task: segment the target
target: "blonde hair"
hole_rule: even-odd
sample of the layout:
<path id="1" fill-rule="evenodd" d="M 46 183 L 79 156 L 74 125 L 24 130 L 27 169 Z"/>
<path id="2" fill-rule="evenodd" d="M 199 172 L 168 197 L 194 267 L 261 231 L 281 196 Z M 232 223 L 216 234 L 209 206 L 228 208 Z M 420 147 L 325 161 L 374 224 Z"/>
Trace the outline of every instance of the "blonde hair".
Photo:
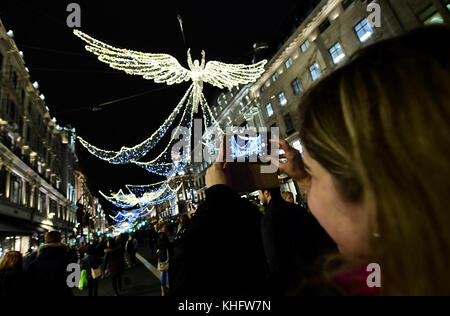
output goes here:
<path id="1" fill-rule="evenodd" d="M 450 29 L 443 27 L 431 27 L 418 30 L 401 37 L 381 42 L 361 51 L 349 64 L 336 71 L 313 88 L 301 105 L 301 136 L 303 144 L 309 154 L 331 173 L 342 196 L 351 201 L 363 201 L 371 221 L 371 231 L 366 232 L 372 241 L 372 259 L 381 264 L 383 281 L 383 294 L 394 295 L 450 295 L 450 235 L 447 231 L 450 224 L 449 200 L 450 184 L 450 78 L 449 46 L 441 44 L 443 40 L 450 37 Z M 381 237 L 377 239 L 371 236 L 375 233 Z"/>
<path id="2" fill-rule="evenodd" d="M 0 262 L 0 271 L 22 271 L 23 267 L 23 257 L 21 253 L 16 251 L 10 251 L 6 253 L 5 253 L 1 259 Z"/>

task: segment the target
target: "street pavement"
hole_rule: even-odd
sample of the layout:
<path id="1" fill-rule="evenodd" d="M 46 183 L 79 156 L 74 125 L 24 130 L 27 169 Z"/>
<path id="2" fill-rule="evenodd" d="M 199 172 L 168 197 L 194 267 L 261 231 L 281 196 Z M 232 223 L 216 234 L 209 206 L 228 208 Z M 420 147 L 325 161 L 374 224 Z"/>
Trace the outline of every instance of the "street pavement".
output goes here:
<path id="1" fill-rule="evenodd" d="M 157 276 L 156 276 L 141 262 L 138 259 L 136 266 L 126 269 L 122 281 L 123 290 L 120 294 L 120 296 L 161 296 L 160 282 Z M 99 282 L 98 296 L 115 296 L 111 279 L 100 279 Z M 149 263 L 153 265 L 152 270 L 157 273 L 155 266 L 155 258 L 150 255 L 150 251 L 146 248 L 141 248 L 137 251 L 142 257 L 149 261 Z M 88 290 L 81 291 L 76 288 L 73 292 L 75 296 L 88 296 Z"/>

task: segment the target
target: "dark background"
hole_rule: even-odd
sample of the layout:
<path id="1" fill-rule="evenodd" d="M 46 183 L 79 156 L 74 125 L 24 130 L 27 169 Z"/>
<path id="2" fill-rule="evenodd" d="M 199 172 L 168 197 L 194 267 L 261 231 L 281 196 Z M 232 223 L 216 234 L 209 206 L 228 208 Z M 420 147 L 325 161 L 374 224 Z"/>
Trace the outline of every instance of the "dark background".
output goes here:
<path id="1" fill-rule="evenodd" d="M 24 52 L 26 66 L 30 69 L 31 82 L 38 81 L 52 117 L 56 117 L 59 125 L 75 127 L 78 135 L 101 149 L 118 150 L 123 146 L 132 147 L 149 137 L 165 120 L 182 97 L 190 83 L 170 87 L 117 71 L 98 61 L 95 56 L 83 49 L 85 45 L 66 25 L 68 3 L 76 2 L 81 5 L 82 31 L 113 46 L 146 52 L 171 54 L 186 68 L 186 49 L 177 18 L 178 12 L 183 17 L 187 46 L 192 49 L 193 59 L 201 59 L 201 49 L 206 50 L 206 61 L 214 60 L 230 63 L 251 63 L 254 56 L 253 47 L 254 42 L 268 43 L 269 47 L 259 59 L 271 56 L 290 35 L 302 21 L 302 17 L 312 9 L 313 0 L 241 1 L 97 1 L 45 1 L 1 0 L 0 5 L 0 16 L 7 30 L 13 29 L 18 48 Z M 134 165 L 111 165 L 90 155 L 81 145 L 77 144 L 80 169 L 87 175 L 89 187 L 94 193 L 116 191 L 126 184 L 147 184 L 164 180 Z M 103 107 L 101 111 L 92 111 L 92 107 L 102 103 L 152 90 L 156 91 L 125 101 Z M 221 91 L 205 83 L 205 96 L 211 105 Z M 147 161 L 159 154 L 159 146 L 140 161 Z M 107 204 L 101 199 L 107 209 Z"/>

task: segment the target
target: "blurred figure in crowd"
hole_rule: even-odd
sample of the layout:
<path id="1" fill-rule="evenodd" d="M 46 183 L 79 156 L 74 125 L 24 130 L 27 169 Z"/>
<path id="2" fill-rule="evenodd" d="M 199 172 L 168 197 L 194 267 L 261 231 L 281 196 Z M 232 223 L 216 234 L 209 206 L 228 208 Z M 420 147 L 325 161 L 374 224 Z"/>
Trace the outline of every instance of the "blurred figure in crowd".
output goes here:
<path id="1" fill-rule="evenodd" d="M 268 279 L 270 290 L 272 295 L 293 295 L 298 287 L 298 285 L 302 280 L 316 276 L 319 272 L 321 268 L 317 260 L 335 249 L 335 245 L 314 217 L 304 209 L 282 198 L 279 188 L 259 190 L 259 199 L 262 204 L 266 206 L 266 213 L 261 222 L 261 227 L 265 252 L 269 267 Z"/>
<path id="2" fill-rule="evenodd" d="M 174 275 L 171 293 L 176 296 L 225 296 L 229 295 L 240 296 L 259 295 L 265 293 L 265 273 L 266 265 L 260 227 L 260 222 L 262 215 L 255 205 L 246 199 L 242 199 L 231 188 L 231 178 L 224 164 L 218 162 L 208 169 L 206 176 L 207 188 L 205 202 L 198 207 L 196 214 L 189 223 L 186 233 L 177 241 L 171 271 Z"/>
<path id="3" fill-rule="evenodd" d="M 169 269 L 171 265 L 170 260 L 172 251 L 172 247 L 168 235 L 168 226 L 167 222 L 162 222 L 159 224 L 158 235 L 158 258 L 159 262 L 165 262 L 169 261 Z M 169 286 L 169 270 L 161 271 L 161 288 L 162 296 L 166 296 L 168 293 L 167 287 Z"/>
<path id="4" fill-rule="evenodd" d="M 115 239 L 112 238 L 108 240 L 107 249 L 105 249 L 105 256 L 103 265 L 104 265 L 103 269 L 105 272 L 105 276 L 112 279 L 113 289 L 116 296 L 120 296 L 120 292 L 122 291 L 122 277 L 125 267 L 125 263 L 124 252 L 120 243 L 117 243 Z M 120 242 L 120 237 L 116 239 Z"/>
<path id="5" fill-rule="evenodd" d="M 28 271 L 32 279 L 33 284 L 39 287 L 39 291 L 36 292 L 36 295 L 45 297 L 72 296 L 72 290 L 67 285 L 67 279 L 68 275 L 67 268 L 70 263 L 78 263 L 70 261 L 69 251 L 68 247 L 61 242 L 61 234 L 56 231 L 45 233 L 45 244 L 39 248 L 37 257 L 30 265 Z"/>
<path id="6" fill-rule="evenodd" d="M 81 261 L 81 270 L 87 270 L 88 288 L 88 296 L 98 296 L 98 288 L 99 276 L 96 276 L 93 274 L 94 270 L 98 270 L 101 266 L 102 263 L 101 258 L 97 251 L 97 248 L 93 245 L 89 245 L 86 250 L 86 255 Z"/>
<path id="7" fill-rule="evenodd" d="M 130 266 L 135 266 L 136 264 L 136 253 L 138 249 L 138 243 L 134 235 L 130 235 L 127 242 L 126 243 L 126 250 L 128 254 L 130 261 Z"/>
<path id="8" fill-rule="evenodd" d="M 29 295 L 28 286 L 32 285 L 27 283 L 27 277 L 23 270 L 23 258 L 20 252 L 14 251 L 10 251 L 5 253 L 0 260 L 0 296 L 15 297 L 23 297 Z"/>
<path id="9" fill-rule="evenodd" d="M 285 201 L 289 203 L 293 203 L 293 204 L 295 203 L 294 199 L 294 195 L 290 192 L 285 191 L 281 193 L 281 195 L 284 201 Z"/>

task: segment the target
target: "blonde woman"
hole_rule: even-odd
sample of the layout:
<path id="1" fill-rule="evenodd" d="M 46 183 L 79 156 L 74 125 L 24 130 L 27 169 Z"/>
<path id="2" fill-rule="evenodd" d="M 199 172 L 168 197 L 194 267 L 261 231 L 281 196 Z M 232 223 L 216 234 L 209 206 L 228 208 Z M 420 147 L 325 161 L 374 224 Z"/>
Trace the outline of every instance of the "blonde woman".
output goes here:
<path id="1" fill-rule="evenodd" d="M 338 245 L 341 253 L 341 265 L 333 267 L 335 272 L 330 279 L 342 294 L 359 295 L 372 294 L 395 295 L 450 295 L 450 210 L 450 48 L 442 40 L 450 38 L 450 29 L 443 27 L 433 27 L 416 31 L 398 38 L 378 43 L 364 50 L 350 62 L 314 87 L 299 106 L 301 117 L 301 137 L 304 149 L 304 158 L 284 140 L 279 141 L 285 152 L 286 163 L 280 163 L 280 169 L 296 180 L 306 191 L 310 210 Z M 381 266 L 381 288 L 371 288 L 367 282 L 367 266 L 370 262 Z"/>
<path id="2" fill-rule="evenodd" d="M 21 253 L 16 251 L 9 251 L 3 255 L 0 261 L 0 296 L 13 296 L 17 297 L 26 295 L 26 278 L 23 272 L 23 258 Z"/>

